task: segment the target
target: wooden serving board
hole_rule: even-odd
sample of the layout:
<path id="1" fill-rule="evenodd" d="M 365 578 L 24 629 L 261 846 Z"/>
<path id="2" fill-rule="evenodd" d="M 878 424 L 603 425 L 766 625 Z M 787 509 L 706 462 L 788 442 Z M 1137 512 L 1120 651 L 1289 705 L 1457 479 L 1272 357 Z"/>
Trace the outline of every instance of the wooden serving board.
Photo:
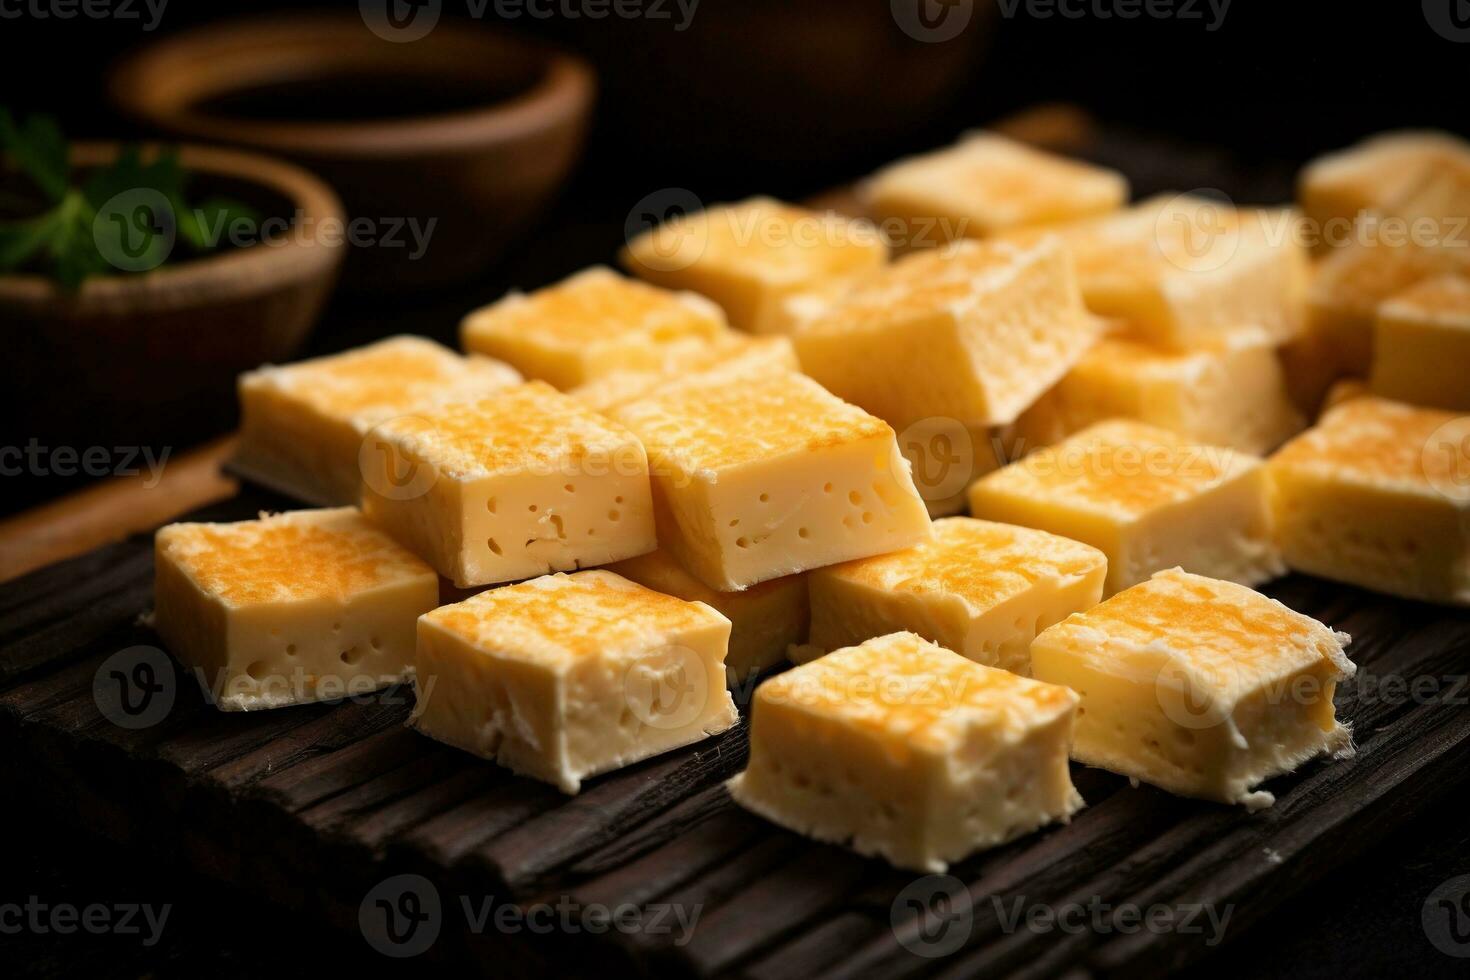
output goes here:
<path id="1" fill-rule="evenodd" d="M 204 702 L 192 677 L 167 665 L 152 685 L 173 703 L 155 724 L 124 728 L 100 708 L 93 684 L 110 685 L 114 653 L 158 641 L 138 620 L 152 602 L 152 538 L 138 535 L 0 586 L 0 762 L 14 798 L 164 860 L 178 862 L 341 930 L 341 942 L 361 944 L 360 910 L 393 875 L 421 875 L 439 899 L 438 933 L 423 960 L 469 965 L 489 975 L 579 974 L 627 966 L 657 974 L 775 978 L 1094 974 L 1151 975 L 1195 961 L 1211 950 L 1216 921 L 1228 914 L 1226 941 L 1470 776 L 1470 713 L 1454 680 L 1470 658 L 1470 613 L 1391 599 L 1296 575 L 1265 590 L 1292 607 L 1350 633 L 1359 678 L 1339 690 L 1338 711 L 1356 728 L 1356 758 L 1314 763 L 1268 784 L 1278 803 L 1261 813 L 1177 798 L 1099 771 L 1075 767 L 1074 779 L 1089 805 L 1066 826 L 1049 829 L 951 868 L 952 879 L 926 879 L 788 833 L 734 807 L 721 783 L 745 763 L 744 724 L 715 739 L 591 781 L 574 799 L 406 730 L 413 694 L 400 688 L 360 701 L 242 715 L 218 713 Z M 485 899 L 533 908 L 584 910 L 636 905 L 648 927 L 634 932 L 473 928 Z M 289 504 L 249 490 L 192 516 L 230 521 Z M 1131 929 L 1130 909 L 1166 908 L 1177 928 Z M 698 917 L 687 939 L 669 909 Z M 1072 917 L 1047 928 L 1046 908 Z"/>

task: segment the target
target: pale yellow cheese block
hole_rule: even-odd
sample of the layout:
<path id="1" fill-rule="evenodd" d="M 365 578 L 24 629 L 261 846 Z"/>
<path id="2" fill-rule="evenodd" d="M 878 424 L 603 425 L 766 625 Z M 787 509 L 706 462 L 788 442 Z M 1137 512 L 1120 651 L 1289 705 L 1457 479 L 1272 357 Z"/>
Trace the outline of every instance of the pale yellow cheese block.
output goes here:
<path id="1" fill-rule="evenodd" d="M 155 537 L 155 586 L 154 625 L 170 652 L 194 673 L 216 706 L 224 710 L 255 710 L 366 694 L 406 679 L 413 671 L 415 619 L 438 603 L 438 578 L 433 569 L 363 519 L 354 507 L 284 513 L 231 524 L 181 523 L 160 528 Z"/>
<path id="2" fill-rule="evenodd" d="M 1344 149 L 1318 157 L 1301 170 L 1298 180 L 1298 199 L 1304 215 L 1312 224 L 1319 240 L 1315 250 L 1322 254 L 1351 240 L 1353 223 L 1366 213 L 1379 212 L 1396 203 L 1431 174 L 1457 161 L 1470 165 L 1470 144 L 1445 132 L 1407 130 L 1381 134 Z"/>
<path id="3" fill-rule="evenodd" d="M 928 535 L 930 521 L 888 424 L 833 396 L 810 378 L 793 372 L 727 379 L 715 371 L 614 409 L 613 416 L 634 431 L 647 451 L 653 478 L 659 541 L 692 573 L 712 588 L 729 592 L 815 567 L 910 546 Z"/>
<path id="4" fill-rule="evenodd" d="M 1470 278 L 1453 276 L 1426 280 L 1384 302 L 1377 310 L 1370 386 L 1375 394 L 1419 405 L 1470 413 Z"/>
<path id="5" fill-rule="evenodd" d="M 1272 805 L 1274 796 L 1257 785 L 1322 753 L 1351 753 L 1350 731 L 1336 720 L 1332 698 L 1337 684 L 1353 676 L 1355 668 L 1342 651 L 1349 638 L 1246 587 L 1170 569 L 1044 631 L 1031 646 L 1034 676 L 1069 688 L 1080 695 L 1072 758 L 1184 795 L 1259 808 Z"/>
<path id="6" fill-rule="evenodd" d="M 1068 255 L 1056 237 L 1044 237 L 1024 248 L 1008 243 L 960 243 L 907 256 L 882 273 L 865 278 L 814 319 L 805 320 L 792 335 L 804 371 L 839 396 L 862 407 L 901 430 L 926 418 L 949 418 L 966 425 L 995 425 L 1009 423 L 1081 359 L 1098 335 L 1101 324 L 1085 310 Z"/>
<path id="7" fill-rule="evenodd" d="M 732 332 L 707 344 L 694 347 L 684 346 L 671 351 L 655 370 L 623 370 L 610 373 L 568 392 L 599 412 L 607 412 L 617 406 L 656 392 L 668 384 L 681 382 L 710 370 L 718 369 L 726 376 L 800 370 L 792 342 L 785 336 L 751 336 Z"/>
<path id="8" fill-rule="evenodd" d="M 883 858 L 899 868 L 936 873 L 977 850 L 997 846 L 1047 824 L 1066 820 L 1084 804 L 1071 782 L 1066 758 L 1078 695 L 1062 687 L 1040 683 L 976 663 L 910 633 L 898 632 L 839 650 L 765 681 L 756 691 L 750 722 L 750 757 L 746 770 L 727 783 L 734 800 L 744 807 L 798 833 Z"/>
<path id="9" fill-rule="evenodd" d="M 1104 593 L 1109 595 L 1148 579 L 1155 571 L 1180 565 L 1199 573 L 1254 586 L 1285 571 L 1273 542 L 1267 473 L 1259 458 L 1237 450 L 1204 444 L 1169 431 L 1141 423 L 1115 420 L 1094 425 L 1055 445 L 1040 450 L 975 482 L 968 494 L 974 517 L 1037 528 L 1095 546 L 1108 556 L 1108 573 Z"/>
<path id="10" fill-rule="evenodd" d="M 461 324 L 461 342 L 467 351 L 497 357 L 515 366 L 529 378 L 541 379 L 564 391 L 620 370 L 656 370 L 679 356 L 692 356 L 729 331 L 723 312 L 712 301 L 690 292 L 674 292 L 626 278 L 605 267 L 593 267 L 531 294 L 513 292 L 497 302 L 468 314 Z"/>
<path id="11" fill-rule="evenodd" d="M 896 434 L 900 450 L 909 463 L 914 482 L 932 519 L 963 513 L 967 504 L 965 491 L 976 479 L 998 468 L 1007 459 L 1003 435 L 1006 427 L 962 424 L 951 417 L 935 416 L 912 422 Z"/>
<path id="12" fill-rule="evenodd" d="M 1104 338 L 1060 381 L 1025 412 L 1007 432 L 1005 441 L 1011 459 L 1055 442 L 1107 418 L 1128 418 L 1175 431 L 1201 441 L 1257 454 L 1269 452 L 1303 427 L 1303 421 L 1288 397 L 1281 365 L 1272 346 L 1260 341 L 1244 340 L 1221 348 L 1180 352 L 1165 350 L 1123 338 Z"/>
<path id="13" fill-rule="evenodd" d="M 1030 673 L 1029 645 L 1041 629 L 1100 602 L 1107 566 L 1106 556 L 1096 548 L 1042 531 L 963 517 L 952 517 L 934 522 L 932 539 L 909 549 L 814 570 L 808 576 L 812 615 L 810 652 L 830 651 L 895 631 L 911 631 L 979 663 L 1026 675 Z"/>
<path id="14" fill-rule="evenodd" d="M 358 504 L 362 476 L 359 459 L 365 438 L 374 426 L 397 417 L 431 409 L 447 403 L 478 399 L 522 380 L 512 367 L 490 358 L 462 356 L 426 338 L 403 335 L 337 354 L 282 366 L 266 366 L 241 376 L 238 387 L 241 410 L 240 443 L 232 468 L 285 494 L 313 504 Z"/>
<path id="15" fill-rule="evenodd" d="M 1279 345 L 1302 331 L 1310 266 L 1297 215 L 1283 209 L 1239 209 L 1194 195 L 1160 195 L 1113 214 L 1051 229 L 1015 232 L 1007 237 L 1025 244 L 1045 234 L 1060 234 L 1073 257 L 1086 306 L 1100 316 L 1124 320 L 1135 337 L 1158 346 L 1181 350 L 1225 346 L 1242 335 Z"/>
<path id="16" fill-rule="evenodd" d="M 693 290 L 717 302 L 725 311 L 732 325 L 761 334 L 776 329 L 783 299 L 821 281 L 879 267 L 887 261 L 888 247 L 879 231 L 866 221 L 801 208 L 765 197 L 757 197 L 731 204 L 714 205 L 698 213 L 681 216 L 649 230 L 628 244 L 621 254 L 622 265 L 638 277 L 667 288 Z"/>
<path id="17" fill-rule="evenodd" d="M 1470 415 L 1420 408 L 1372 396 L 1348 399 L 1328 410 L 1316 426 L 1287 444 L 1269 462 L 1274 485 L 1277 534 L 1286 563 L 1291 569 L 1400 596 L 1444 603 L 1470 604 Z"/>
<path id="18" fill-rule="evenodd" d="M 803 574 L 790 575 L 760 583 L 738 592 L 720 591 L 710 588 L 693 575 L 664 547 L 647 554 L 612 564 L 606 569 L 653 590 L 685 600 L 704 602 L 731 621 L 729 649 L 725 662 L 727 684 L 737 689 L 762 671 L 785 660 L 789 646 L 803 643 L 808 635 L 809 610 L 807 581 Z"/>
<path id="19" fill-rule="evenodd" d="M 710 607 L 660 594 L 607 571 L 591 570 L 568 575 L 556 574 L 485 592 L 427 614 L 418 621 L 417 704 L 410 724 L 426 735 L 575 794 L 586 779 L 729 729 L 739 718 L 725 685 L 725 656 L 731 623 Z"/>
<path id="20" fill-rule="evenodd" d="M 911 248 L 938 246 L 959 238 L 985 238 L 999 232 L 1090 217 L 1118 209 L 1128 201 L 1127 178 L 1115 171 L 1052 154 L 990 132 L 970 133 L 951 147 L 901 160 L 877 172 L 859 188 L 859 197 L 890 240 Z"/>
<path id="21" fill-rule="evenodd" d="M 490 584 L 602 564 L 651 551 L 656 545 L 647 456 L 632 432 L 538 380 L 511 387 L 481 401 L 450 406 L 380 425 L 373 433 L 374 465 L 365 470 L 364 512 L 460 587 Z"/>

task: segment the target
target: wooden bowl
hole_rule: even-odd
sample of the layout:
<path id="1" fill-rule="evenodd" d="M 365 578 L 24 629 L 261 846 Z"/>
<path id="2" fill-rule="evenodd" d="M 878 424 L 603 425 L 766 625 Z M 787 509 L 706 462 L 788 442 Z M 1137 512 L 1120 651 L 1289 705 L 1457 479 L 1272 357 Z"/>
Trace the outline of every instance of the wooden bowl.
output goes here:
<path id="1" fill-rule="evenodd" d="M 190 195 L 223 193 L 256 207 L 263 217 L 294 218 L 290 231 L 266 242 L 215 252 L 136 274 L 90 278 L 72 295 L 41 275 L 0 275 L 0 401 L 2 417 L 23 436 L 71 446 L 181 444 L 218 431 L 233 418 L 236 374 L 265 362 L 285 360 L 297 352 L 317 319 L 336 279 L 344 250 L 329 230 L 345 221 L 340 201 L 324 183 L 296 166 L 256 154 L 187 145 L 180 148 L 181 163 L 191 173 Z M 72 165 L 81 171 L 113 161 L 121 147 L 111 143 L 73 144 Z"/>
<path id="2" fill-rule="evenodd" d="M 539 214 L 566 178 L 583 144 L 595 88 L 591 68 L 575 57 L 481 27 L 443 22 L 420 39 L 396 44 L 374 34 L 355 15 L 284 16 L 212 26 L 183 33 L 144 49 L 113 72 L 111 92 L 123 111 L 159 131 L 191 139 L 247 146 L 285 156 L 320 174 L 342 194 L 352 218 L 368 220 L 374 238 L 386 238 L 396 224 L 401 243 L 352 248 L 347 271 L 350 285 L 387 289 L 461 281 L 479 273 L 505 251 Z M 427 250 L 419 255 L 409 220 L 429 231 Z"/>

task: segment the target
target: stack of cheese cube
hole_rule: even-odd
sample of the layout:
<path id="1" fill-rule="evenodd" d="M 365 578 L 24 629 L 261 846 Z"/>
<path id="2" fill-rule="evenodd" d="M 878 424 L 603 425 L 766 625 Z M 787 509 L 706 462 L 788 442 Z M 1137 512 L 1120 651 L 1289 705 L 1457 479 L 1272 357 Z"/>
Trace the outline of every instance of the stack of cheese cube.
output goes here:
<path id="1" fill-rule="evenodd" d="M 419 731 L 574 794 L 586 778 L 728 730 L 739 718 L 728 689 L 753 690 L 749 765 L 729 786 L 735 801 L 785 827 L 928 871 L 1070 816 L 1080 806 L 1069 758 L 1183 794 L 1255 807 L 1271 803 L 1260 783 L 1317 755 L 1351 751 L 1332 693 L 1353 671 L 1340 634 L 1252 590 L 1292 566 L 1341 577 L 1344 564 L 1375 588 L 1450 600 L 1470 599 L 1464 503 L 1433 507 L 1429 494 L 1459 471 L 1436 463 L 1409 472 L 1407 442 L 1454 436 L 1431 425 L 1454 417 L 1367 398 L 1347 400 L 1268 464 L 1261 457 L 1302 426 L 1287 397 L 1276 348 L 1300 339 L 1307 312 L 1307 257 L 1293 212 L 1233 209 L 1190 196 L 1127 204 L 1120 175 L 985 135 L 882 171 L 863 187 L 869 215 L 849 218 L 756 198 L 677 218 L 631 241 L 621 257 L 632 278 L 599 267 L 471 313 L 461 327 L 465 355 L 410 337 L 242 377 L 241 471 L 322 508 L 227 525 L 177 524 L 158 532 L 157 629 L 225 709 L 251 709 L 342 697 L 413 678 Z M 1459 284 L 1435 282 L 1388 310 L 1403 334 L 1462 302 Z M 1340 528 L 1375 507 L 1387 516 L 1351 539 Z M 1412 387 L 1413 363 L 1381 370 Z M 1449 342 L 1417 331 L 1422 350 Z"/>

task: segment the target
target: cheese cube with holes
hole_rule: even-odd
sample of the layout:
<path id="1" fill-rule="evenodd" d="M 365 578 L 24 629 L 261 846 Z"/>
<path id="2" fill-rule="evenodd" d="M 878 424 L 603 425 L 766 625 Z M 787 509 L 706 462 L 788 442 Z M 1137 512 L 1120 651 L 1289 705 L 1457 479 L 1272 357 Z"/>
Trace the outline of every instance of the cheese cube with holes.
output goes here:
<path id="1" fill-rule="evenodd" d="M 465 317 L 460 329 L 465 350 L 499 358 L 519 368 L 527 377 L 546 381 L 560 389 L 568 389 L 616 371 L 655 369 L 678 353 L 697 351 L 729 330 L 721 309 L 708 299 L 688 292 L 672 292 L 629 279 L 603 267 L 594 267 L 529 295 L 516 292 Z"/>
<path id="2" fill-rule="evenodd" d="M 1066 820 L 1084 804 L 1070 781 L 1067 759 L 1077 695 L 1066 689 L 981 665 L 910 633 L 898 632 L 840 650 L 771 678 L 757 689 L 752 708 L 748 767 L 727 784 L 736 803 L 782 826 L 821 841 L 846 845 L 861 854 L 881 856 L 900 868 L 934 873 L 978 850 L 999 845 L 1050 823 Z"/>
<path id="3" fill-rule="evenodd" d="M 357 504 L 362 480 L 360 459 L 368 434 L 380 423 L 456 401 L 476 400 L 522 380 L 509 365 L 485 357 L 464 357 L 423 337 L 399 336 L 346 352 L 283 366 L 268 366 L 242 375 L 238 386 L 241 410 L 240 441 L 233 467 L 252 479 L 288 495 L 313 504 Z"/>
<path id="4" fill-rule="evenodd" d="M 587 778 L 706 738 L 734 726 L 739 716 L 725 686 L 725 658 L 731 623 L 708 605 L 663 595 L 602 569 L 543 577 L 480 593 L 462 602 L 437 609 L 419 619 L 416 684 L 418 699 L 411 725 L 426 735 L 575 794 Z"/>
<path id="5" fill-rule="evenodd" d="M 808 634 L 809 610 L 806 577 L 799 574 L 786 576 L 757 584 L 739 592 L 719 591 L 709 587 L 692 574 L 665 548 L 613 564 L 607 569 L 653 590 L 685 600 L 704 602 L 731 621 L 729 649 L 725 662 L 727 681 L 732 688 L 739 688 L 760 672 L 785 660 L 790 646 L 804 643 Z"/>
<path id="6" fill-rule="evenodd" d="M 1023 249 L 1008 243 L 964 243 L 911 255 L 854 287 L 820 316 L 804 322 L 792 336 L 804 371 L 833 392 L 902 429 L 924 418 L 945 417 L 976 425 L 1008 424 L 1084 355 L 1098 335 L 1099 323 L 1084 309 L 1070 260 L 1054 236 Z"/>
<path id="7" fill-rule="evenodd" d="M 1203 444 L 1167 430 L 1135 422 L 1115 420 L 1098 424 L 978 480 L 969 491 L 971 512 L 976 517 L 1042 529 L 1095 546 L 1108 556 L 1107 596 L 1143 581 L 1159 570 L 1181 564 L 1190 570 L 1251 585 L 1274 578 L 1284 571 L 1272 534 L 1267 473 L 1259 458 L 1236 450 Z"/>
<path id="8" fill-rule="evenodd" d="M 383 450 L 381 469 L 365 472 L 364 510 L 367 515 L 461 587 L 499 583 L 614 561 L 651 551 L 656 545 L 647 458 L 632 432 L 541 382 L 528 382 L 477 402 L 455 405 L 384 424 L 375 432 Z"/>
<path id="9" fill-rule="evenodd" d="M 799 370 L 799 363 L 790 340 L 782 336 L 755 337 L 734 333 L 696 348 L 681 348 L 664 359 L 656 369 L 617 371 L 575 388 L 570 393 L 599 412 L 606 412 L 617 406 L 656 392 L 673 382 L 718 369 L 724 376 Z"/>
<path id="10" fill-rule="evenodd" d="M 1284 446 L 1270 461 L 1278 537 L 1287 565 L 1295 570 L 1399 596 L 1443 603 L 1470 604 L 1470 415 L 1415 407 L 1369 395 L 1344 401 L 1327 411 L 1316 426 Z"/>
<path id="11" fill-rule="evenodd" d="M 1244 586 L 1170 569 L 1044 631 L 1031 647 L 1034 677 L 1075 690 L 1080 697 L 1072 758 L 1184 795 L 1258 808 L 1272 805 L 1274 797 L 1257 785 L 1323 753 L 1352 754 L 1350 731 L 1336 720 L 1333 701 L 1336 684 L 1352 677 L 1356 669 L 1342 651 L 1349 637 Z"/>
<path id="12" fill-rule="evenodd" d="M 1470 411 L 1470 278 L 1453 276 L 1430 279 L 1392 297 L 1378 308 L 1370 386 L 1377 395 L 1421 405 L 1455 411 Z"/>
<path id="13" fill-rule="evenodd" d="M 1104 338 L 1044 396 L 1022 414 L 1006 436 L 1012 458 L 1063 439 L 1095 423 L 1112 418 L 1127 418 L 1166 428 L 1207 443 L 1258 454 L 1268 452 L 1302 429 L 1303 421 L 1287 395 L 1282 369 L 1273 347 L 1261 341 L 1242 340 L 1214 350 L 1168 351 L 1123 338 Z"/>
<path id="14" fill-rule="evenodd" d="M 1357 376 L 1367 376 L 1372 366 L 1375 323 L 1380 303 L 1426 279 L 1452 275 L 1470 276 L 1470 227 L 1465 222 L 1470 213 L 1470 162 L 1459 168 L 1434 175 L 1389 208 L 1389 213 L 1359 229 L 1354 242 L 1334 251 L 1316 266 L 1309 297 L 1310 325 L 1319 349 L 1333 358 L 1340 371 Z"/>
<path id="15" fill-rule="evenodd" d="M 964 517 L 953 517 L 934 522 L 932 539 L 910 549 L 818 569 L 808 574 L 812 617 L 810 647 L 829 651 L 901 629 L 914 632 L 974 661 L 1025 675 L 1030 674 L 1029 647 L 1038 631 L 1101 600 L 1108 559 L 1096 548 L 1042 531 Z"/>
<path id="16" fill-rule="evenodd" d="M 1299 334 L 1303 326 L 1310 267 L 1296 215 L 1284 210 L 1236 209 L 1200 196 L 1158 196 L 1112 215 L 1071 224 L 1057 230 L 1076 263 L 1076 272 L 1087 307 L 1098 315 L 1127 321 L 1129 332 L 1145 342 L 1173 349 L 1222 346 L 1241 334 L 1279 344 Z M 1025 244 L 1052 231 L 1022 231 L 1008 237 Z"/>
<path id="17" fill-rule="evenodd" d="M 879 267 L 887 261 L 888 247 L 881 234 L 871 224 L 830 212 L 813 211 L 758 196 L 735 204 L 716 205 L 698 213 L 677 217 L 645 232 L 628 244 L 621 254 L 623 265 L 638 277 L 665 288 L 694 290 L 721 305 L 734 326 L 756 332 L 770 332 L 781 319 L 780 307 L 785 297 L 804 290 L 821 281 Z"/>
<path id="18" fill-rule="evenodd" d="M 930 247 L 963 237 L 982 238 L 1007 230 L 1087 218 L 1119 209 L 1128 199 L 1128 183 L 1121 173 L 1048 153 L 998 135 L 983 132 L 969 135 L 952 147 L 900 161 L 878 172 L 860 188 L 861 199 L 886 231 L 892 223 L 904 229 L 888 233 L 911 247 Z"/>
<path id="19" fill-rule="evenodd" d="M 930 521 L 888 424 L 840 400 L 804 375 L 786 373 L 747 377 L 734 384 L 714 372 L 618 408 L 612 414 L 639 436 L 650 457 L 660 543 L 707 586 L 729 592 L 815 567 L 910 546 L 928 535 Z"/>
<path id="20" fill-rule="evenodd" d="M 1470 165 L 1470 144 L 1449 134 L 1432 131 L 1401 131 L 1382 134 L 1345 149 L 1316 158 L 1300 171 L 1297 194 L 1303 211 L 1318 232 L 1318 251 L 1324 252 L 1352 240 L 1353 224 L 1360 216 L 1389 209 L 1424 180 L 1458 161 Z"/>
<path id="21" fill-rule="evenodd" d="M 415 619 L 438 604 L 438 577 L 429 566 L 365 520 L 354 507 L 282 513 L 233 524 L 182 523 L 165 526 L 155 535 L 155 626 L 169 651 L 195 673 L 217 707 L 226 710 L 256 710 L 367 694 L 410 677 L 414 664 Z"/>

